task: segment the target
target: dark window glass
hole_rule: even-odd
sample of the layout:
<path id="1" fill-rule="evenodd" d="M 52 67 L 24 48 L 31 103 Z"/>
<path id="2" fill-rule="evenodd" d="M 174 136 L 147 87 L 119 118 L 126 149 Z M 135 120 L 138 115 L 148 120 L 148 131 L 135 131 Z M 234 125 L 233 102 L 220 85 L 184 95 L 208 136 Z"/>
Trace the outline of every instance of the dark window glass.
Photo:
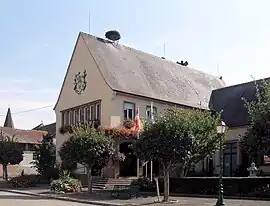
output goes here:
<path id="1" fill-rule="evenodd" d="M 96 104 L 96 120 L 100 120 L 100 104 Z"/>
<path id="2" fill-rule="evenodd" d="M 80 122 L 83 123 L 85 122 L 85 120 L 84 117 L 85 119 L 84 112 L 84 108 L 81 108 L 80 111 Z"/>
<path id="3" fill-rule="evenodd" d="M 85 109 L 85 113 L 86 119 L 85 117 L 87 124 L 89 122 L 90 118 L 90 109 L 91 108 L 87 107 Z"/>
<path id="4" fill-rule="evenodd" d="M 124 118 L 125 120 L 129 118 L 128 117 L 127 109 L 124 109 Z"/>
<path id="5" fill-rule="evenodd" d="M 69 116 L 69 111 L 66 111 L 65 114 L 65 125 L 70 125 Z"/>
<path id="6" fill-rule="evenodd" d="M 63 112 L 61 113 L 62 117 L 62 123 L 61 121 L 63 127 L 65 124 L 65 112 Z"/>
<path id="7" fill-rule="evenodd" d="M 91 111 L 90 110 L 91 114 L 91 120 L 95 120 L 95 110 L 94 105 L 91 105 L 90 109 Z"/>
<path id="8" fill-rule="evenodd" d="M 135 104 L 126 102 L 124 102 L 124 119 L 134 119 L 135 109 Z"/>
<path id="9" fill-rule="evenodd" d="M 74 116 L 73 115 L 74 113 L 71 109 L 70 114 L 70 125 L 73 125 L 74 123 Z"/>
<path id="10" fill-rule="evenodd" d="M 146 109 L 146 118 L 147 120 L 151 120 L 151 106 L 147 106 Z M 153 109 L 153 116 L 155 117 L 157 113 L 157 107 L 154 106 Z"/>

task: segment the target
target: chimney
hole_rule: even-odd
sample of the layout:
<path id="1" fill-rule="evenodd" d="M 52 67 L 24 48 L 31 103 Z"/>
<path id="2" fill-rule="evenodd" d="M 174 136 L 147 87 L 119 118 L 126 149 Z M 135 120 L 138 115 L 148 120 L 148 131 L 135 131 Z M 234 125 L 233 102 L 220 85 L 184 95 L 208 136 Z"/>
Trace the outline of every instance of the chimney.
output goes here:
<path id="1" fill-rule="evenodd" d="M 185 63 L 182 59 L 181 62 L 177 61 L 176 63 L 181 65 L 184 66 L 188 66 L 188 62 L 186 60 Z"/>
<path id="2" fill-rule="evenodd" d="M 5 120 L 4 124 L 4 128 L 5 127 L 13 128 L 14 130 L 14 125 L 12 117 L 10 108 L 8 108 L 8 109 Z"/>

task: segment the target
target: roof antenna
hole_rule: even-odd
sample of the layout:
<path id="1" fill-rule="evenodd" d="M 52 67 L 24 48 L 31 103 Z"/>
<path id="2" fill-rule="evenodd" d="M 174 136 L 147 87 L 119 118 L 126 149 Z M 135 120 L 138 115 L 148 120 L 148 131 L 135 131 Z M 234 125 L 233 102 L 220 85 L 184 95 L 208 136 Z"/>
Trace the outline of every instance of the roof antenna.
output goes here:
<path id="1" fill-rule="evenodd" d="M 219 76 L 219 63 L 217 63 L 217 76 Z"/>
<path id="2" fill-rule="evenodd" d="M 163 47 L 164 51 L 163 50 L 164 53 L 164 58 L 166 55 L 166 42 L 164 42 L 164 49 Z"/>
<path id="3" fill-rule="evenodd" d="M 89 35 L 90 33 L 90 24 L 91 20 L 90 22 L 91 18 L 90 13 L 89 11 L 89 20 L 88 18 L 89 23 L 88 21 L 89 25 L 88 24 L 89 27 Z"/>

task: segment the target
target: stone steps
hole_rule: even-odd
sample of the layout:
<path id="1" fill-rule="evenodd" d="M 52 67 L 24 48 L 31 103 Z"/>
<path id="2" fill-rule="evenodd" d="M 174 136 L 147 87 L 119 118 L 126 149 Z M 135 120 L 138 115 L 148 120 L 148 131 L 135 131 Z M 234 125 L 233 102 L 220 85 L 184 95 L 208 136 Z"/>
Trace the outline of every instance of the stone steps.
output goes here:
<path id="1" fill-rule="evenodd" d="M 132 181 L 136 179 L 137 178 L 134 177 L 130 178 L 101 178 L 97 178 L 93 179 L 93 183 L 92 185 L 93 189 L 100 190 L 108 188 L 113 188 L 115 184 L 116 185 L 130 185 Z"/>

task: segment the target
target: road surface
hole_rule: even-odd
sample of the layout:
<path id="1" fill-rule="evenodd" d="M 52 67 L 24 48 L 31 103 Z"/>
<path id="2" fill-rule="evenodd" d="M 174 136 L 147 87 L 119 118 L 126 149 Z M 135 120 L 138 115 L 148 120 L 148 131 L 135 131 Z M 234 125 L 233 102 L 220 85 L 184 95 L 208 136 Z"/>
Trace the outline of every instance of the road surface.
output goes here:
<path id="1" fill-rule="evenodd" d="M 72 202 L 49 199 L 46 199 L 33 196 L 30 196 L 18 194 L 13 193 L 5 192 L 0 191 L 0 205 L 7 206 L 51 206 L 89 206 L 89 204 L 76 203 Z M 97 206 L 95 205 L 90 205 L 93 206 Z"/>

